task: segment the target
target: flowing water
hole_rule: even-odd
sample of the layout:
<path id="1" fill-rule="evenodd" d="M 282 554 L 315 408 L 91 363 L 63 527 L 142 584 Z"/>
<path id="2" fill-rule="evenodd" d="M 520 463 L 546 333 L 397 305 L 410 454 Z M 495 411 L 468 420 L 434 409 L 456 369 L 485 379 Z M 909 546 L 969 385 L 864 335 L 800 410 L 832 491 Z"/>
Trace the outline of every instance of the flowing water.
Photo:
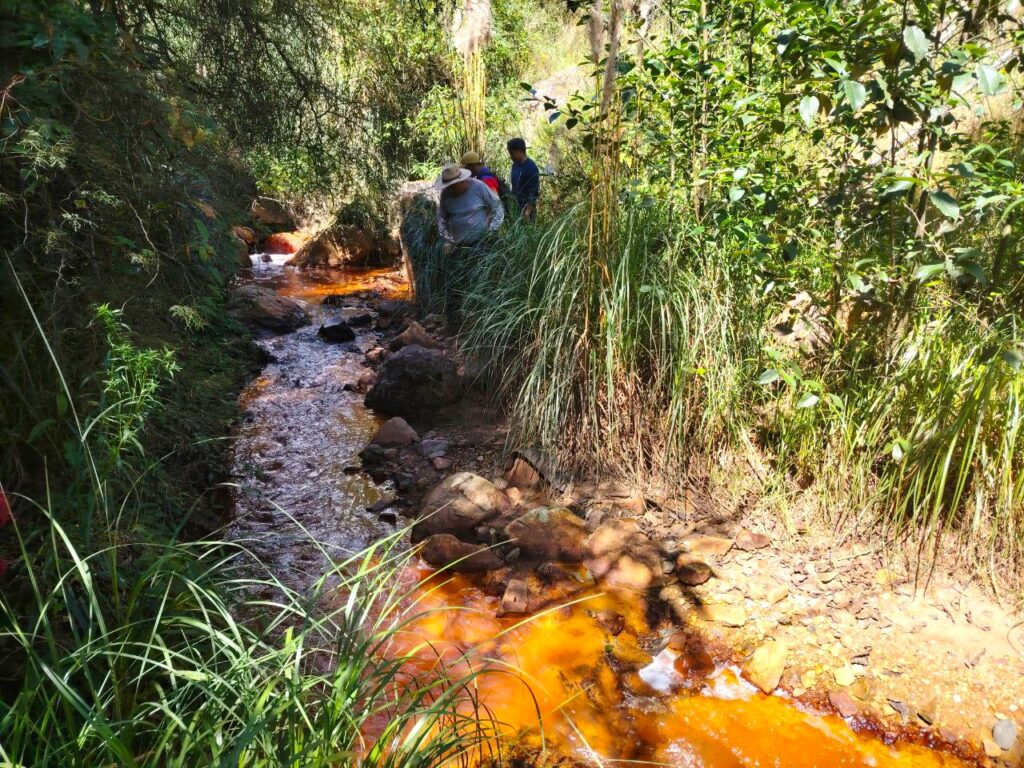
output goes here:
<path id="1" fill-rule="evenodd" d="M 525 620 L 496 617 L 499 600 L 466 577 L 439 579 L 420 591 L 421 609 L 440 609 L 425 616 L 405 638 L 409 649 L 427 639 L 453 663 L 464 663 L 467 650 L 495 670 L 478 678 L 482 703 L 519 743 L 541 746 L 603 765 L 660 765 L 715 768 L 774 766 L 791 768 L 941 766 L 966 765 L 957 758 L 902 737 L 894 743 L 869 722 L 854 722 L 856 730 L 838 716 L 817 712 L 782 695 L 766 696 L 742 678 L 737 669 L 698 645 L 659 642 L 640 597 L 594 593 Z M 305 274 L 283 266 L 284 256 L 268 263 L 255 257 L 253 280 L 309 302 L 315 317 L 313 325 L 261 341 L 273 360 L 241 396 L 245 417 L 236 448 L 236 472 L 242 478 L 231 536 L 248 542 L 286 584 L 302 589 L 324 573 L 324 556 L 343 556 L 392 530 L 364 508 L 391 492 L 358 472 L 358 455 L 380 422 L 351 385 L 364 373 L 363 354 L 380 341 L 374 331 L 363 332 L 349 345 L 327 345 L 315 337 L 320 318 L 359 310 L 368 289 L 399 298 L 408 292 L 399 275 L 382 271 Z M 320 306 L 322 296 L 347 294 L 358 310 Z M 409 578 L 428 578 L 430 570 L 421 565 Z M 620 626 L 609 629 L 609 617 L 619 617 Z M 324 552 L 310 545 L 310 537 L 320 542 Z"/>

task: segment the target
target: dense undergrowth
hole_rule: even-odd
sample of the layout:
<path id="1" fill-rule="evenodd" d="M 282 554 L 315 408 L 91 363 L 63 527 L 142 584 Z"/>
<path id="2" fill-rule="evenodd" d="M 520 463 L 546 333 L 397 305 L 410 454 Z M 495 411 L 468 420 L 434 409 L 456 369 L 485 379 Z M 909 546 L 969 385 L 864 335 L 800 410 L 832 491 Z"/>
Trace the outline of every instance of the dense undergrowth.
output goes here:
<path id="1" fill-rule="evenodd" d="M 584 16 L 592 31 L 595 92 L 546 106 L 550 123 L 563 126 L 560 177 L 548 182 L 541 220 L 535 227 L 511 226 L 473 276 L 466 343 L 500 379 L 522 440 L 540 447 L 568 471 L 626 474 L 664 492 L 701 487 L 727 505 L 757 503 L 794 533 L 815 520 L 918 547 L 924 565 L 937 553 L 957 552 L 965 567 L 986 569 L 999 583 L 1018 583 L 1024 552 L 1024 495 L 1020 403 L 1022 380 L 1020 203 L 1024 201 L 1017 68 L 1022 33 L 1018 18 L 998 4 L 923 2 L 904 5 L 867 0 L 855 3 L 679 3 L 643 16 L 616 2 Z M 406 237 L 426 271 L 442 257 L 429 237 Z"/>

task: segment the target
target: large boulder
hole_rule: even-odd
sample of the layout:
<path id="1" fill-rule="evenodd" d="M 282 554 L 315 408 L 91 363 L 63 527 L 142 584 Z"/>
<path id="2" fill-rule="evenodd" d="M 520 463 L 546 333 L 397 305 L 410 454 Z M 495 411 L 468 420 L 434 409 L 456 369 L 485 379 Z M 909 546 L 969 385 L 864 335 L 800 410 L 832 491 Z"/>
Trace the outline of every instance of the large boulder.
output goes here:
<path id="1" fill-rule="evenodd" d="M 642 591 L 663 581 L 662 552 L 660 547 L 639 531 L 635 523 L 626 519 L 617 519 L 601 525 L 591 534 L 586 543 L 586 564 L 592 574 L 610 587 Z"/>
<path id="2" fill-rule="evenodd" d="M 304 245 L 306 237 L 298 232 L 278 232 L 270 235 L 264 240 L 263 249 L 266 253 L 277 254 L 290 254 L 298 252 Z"/>
<path id="3" fill-rule="evenodd" d="M 370 230 L 352 226 L 335 226 L 322 231 L 305 244 L 288 263 L 303 268 L 343 267 L 358 268 L 393 266 L 401 260 L 401 246 L 395 239 L 378 235 Z"/>
<path id="4" fill-rule="evenodd" d="M 462 396 L 462 386 L 455 362 L 445 356 L 440 350 L 426 349 L 416 344 L 403 348 L 385 361 L 378 374 L 377 382 L 366 395 L 365 402 L 367 407 L 392 415 L 398 415 L 408 418 L 433 414 L 440 407 L 454 403 Z"/>
<path id="5" fill-rule="evenodd" d="M 303 304 L 299 301 L 278 295 L 273 289 L 251 285 L 243 285 L 234 292 L 234 299 L 239 308 L 239 315 L 243 319 L 274 331 L 283 332 L 290 331 L 309 323 L 310 319 Z"/>
<path id="6" fill-rule="evenodd" d="M 439 533 L 448 533 L 467 541 L 474 541 L 478 527 L 506 512 L 511 506 L 507 497 L 486 479 L 469 472 L 461 472 L 450 476 L 428 494 L 421 505 L 420 514 L 421 518 L 412 528 L 412 541 L 417 542 Z"/>
<path id="7" fill-rule="evenodd" d="M 260 196 L 253 201 L 251 208 L 251 214 L 254 219 L 269 226 L 294 226 L 294 219 L 281 202 L 271 198 Z"/>
<path id="8" fill-rule="evenodd" d="M 482 547 L 478 544 L 464 542 L 453 535 L 445 533 L 428 536 L 423 542 L 420 554 L 427 563 L 436 568 L 445 568 L 451 572 L 474 573 L 499 569 L 504 566 L 504 562 L 490 549 Z"/>
<path id="9" fill-rule="evenodd" d="M 356 335 L 351 325 L 341 318 L 333 318 L 325 321 L 318 330 L 318 335 L 321 339 L 330 343 L 337 343 L 350 342 L 356 340 Z"/>
<path id="10" fill-rule="evenodd" d="M 244 269 L 251 268 L 252 262 L 249 253 L 249 246 L 239 237 L 233 233 L 228 236 L 229 243 L 234 251 L 236 260 L 239 266 Z"/>
<path id="11" fill-rule="evenodd" d="M 586 554 L 585 540 L 588 534 L 585 523 L 568 509 L 564 507 L 540 508 L 530 511 L 513 520 L 505 528 L 505 534 L 519 549 L 522 556 L 532 560 L 547 562 L 579 563 L 584 561 Z"/>
<path id="12" fill-rule="evenodd" d="M 404 447 L 419 441 L 419 436 L 411 426 L 401 417 L 393 417 L 380 426 L 371 441 L 372 444 L 385 446 Z"/>

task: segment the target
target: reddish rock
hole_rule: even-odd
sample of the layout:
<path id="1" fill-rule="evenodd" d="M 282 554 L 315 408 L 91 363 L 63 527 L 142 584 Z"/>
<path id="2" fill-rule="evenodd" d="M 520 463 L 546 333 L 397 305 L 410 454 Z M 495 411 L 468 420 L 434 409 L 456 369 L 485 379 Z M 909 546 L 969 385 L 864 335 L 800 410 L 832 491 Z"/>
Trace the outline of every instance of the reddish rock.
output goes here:
<path id="1" fill-rule="evenodd" d="M 454 464 L 452 459 L 445 457 L 436 457 L 431 460 L 431 462 L 435 470 L 440 471 L 444 471 L 451 468 Z"/>
<path id="2" fill-rule="evenodd" d="M 505 527 L 505 535 L 512 540 L 525 558 L 545 562 L 582 563 L 586 556 L 585 543 L 587 532 L 584 522 L 565 507 L 536 508 L 516 518 Z"/>
<path id="3" fill-rule="evenodd" d="M 404 447 L 418 441 L 419 436 L 402 417 L 393 417 L 382 424 L 372 439 L 371 443 L 384 446 L 391 446 Z"/>
<path id="4" fill-rule="evenodd" d="M 620 614 L 610 610 L 598 610 L 593 613 L 593 617 L 597 623 L 611 635 L 616 636 L 622 632 L 625 627 L 625 618 Z"/>
<path id="5" fill-rule="evenodd" d="M 746 552 L 762 549 L 770 545 L 771 541 L 769 537 L 762 533 L 755 533 L 744 529 L 736 536 L 735 543 L 735 547 L 740 550 Z"/>
<path id="6" fill-rule="evenodd" d="M 697 586 L 705 583 L 712 577 L 713 573 L 712 569 L 705 563 L 701 561 L 693 559 L 686 555 L 681 555 L 676 562 L 675 571 L 676 575 L 681 583 L 687 586 Z"/>
<path id="7" fill-rule="evenodd" d="M 450 534 L 434 534 L 423 541 L 421 555 L 426 562 L 436 568 L 444 568 L 452 572 L 475 573 L 502 568 L 505 564 L 493 551 L 476 544 L 464 542 Z"/>
<path id="8" fill-rule="evenodd" d="M 835 708 L 839 715 L 845 718 L 851 717 L 857 714 L 858 708 L 852 697 L 843 691 L 833 690 L 828 693 L 828 699 L 831 706 Z"/>
<path id="9" fill-rule="evenodd" d="M 248 227 L 237 225 L 231 227 L 231 232 L 248 246 L 252 246 L 256 243 L 257 237 L 255 231 Z"/>
<path id="10" fill-rule="evenodd" d="M 661 548 L 637 530 L 635 522 L 623 518 L 602 524 L 591 534 L 586 543 L 587 554 L 586 563 L 592 574 L 609 586 L 639 591 L 660 583 L 663 577 Z"/>
<path id="11" fill-rule="evenodd" d="M 525 460 L 517 456 L 513 462 L 511 467 L 506 474 L 506 479 L 509 485 L 519 489 L 528 491 L 537 489 L 541 487 L 543 483 L 543 479 L 537 470 Z"/>
<path id="12" fill-rule="evenodd" d="M 263 244 L 263 250 L 268 253 L 281 254 L 289 254 L 294 253 L 301 249 L 306 238 L 301 234 L 297 232 L 280 232 L 269 235 L 265 240 Z"/>
<path id="13" fill-rule="evenodd" d="M 505 495 L 484 478 L 468 472 L 459 472 L 447 478 L 426 496 L 420 510 L 421 519 L 413 526 L 411 539 L 415 542 L 437 533 L 450 533 L 465 540 L 474 541 L 478 527 L 510 509 L 510 503 Z"/>
<path id="14" fill-rule="evenodd" d="M 497 616 L 515 615 L 527 613 L 529 608 L 529 593 L 527 583 L 524 579 L 512 579 L 508 584 L 503 595 L 497 612 Z"/>

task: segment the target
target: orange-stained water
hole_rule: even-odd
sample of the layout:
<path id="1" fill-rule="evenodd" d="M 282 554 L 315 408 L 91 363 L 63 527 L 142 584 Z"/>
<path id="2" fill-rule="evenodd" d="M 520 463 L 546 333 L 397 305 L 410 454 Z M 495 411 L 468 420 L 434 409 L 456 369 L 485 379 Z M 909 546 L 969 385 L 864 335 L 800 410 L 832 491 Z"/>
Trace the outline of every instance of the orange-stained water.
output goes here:
<path id="1" fill-rule="evenodd" d="M 523 742 L 595 764 L 638 765 L 720 768 L 767 766 L 782 768 L 897 768 L 965 765 L 955 757 L 911 743 L 891 745 L 868 733 L 857 733 L 839 716 L 813 712 L 782 696 L 765 696 L 729 665 L 706 666 L 669 646 L 652 656 L 641 649 L 653 636 L 638 598 L 593 591 L 529 618 L 495 618 L 499 598 L 487 596 L 465 576 L 436 576 L 421 587 L 416 610 L 428 612 L 393 650 L 407 653 L 426 640 L 434 647 L 422 656 L 425 671 L 433 666 L 440 650 L 451 670 L 461 665 L 488 670 L 478 678 L 479 698 L 508 734 Z M 623 616 L 625 626 L 616 637 L 596 618 L 611 613 Z M 430 572 L 423 566 L 417 575 L 424 577 Z"/>
<path id="2" fill-rule="evenodd" d="M 528 618 L 496 618 L 499 601 L 466 577 L 442 577 L 419 565 L 406 574 L 411 584 L 426 579 L 416 590 L 415 612 L 425 614 L 397 638 L 389 651 L 397 657 L 414 652 L 412 665 L 431 675 L 440 652 L 452 673 L 471 668 L 488 670 L 476 679 L 480 701 L 516 743 L 539 747 L 594 765 L 666 765 L 684 768 L 833 768 L 896 768 L 964 765 L 957 758 L 910 743 L 890 745 L 867 733 L 857 733 L 838 716 L 813 712 L 786 698 L 761 694 L 731 667 L 694 645 L 678 651 L 658 641 L 657 629 L 648 626 L 640 598 L 595 592 L 554 595 L 558 606 Z M 303 273 L 283 265 L 284 255 L 266 263 L 256 256 L 252 280 L 309 303 L 314 325 L 260 341 L 274 359 L 241 397 L 245 420 L 238 433 L 235 464 L 240 481 L 232 536 L 246 541 L 283 581 L 301 589 L 325 572 L 324 552 L 309 543 L 311 535 L 330 556 L 352 553 L 391 529 L 364 508 L 390 492 L 355 470 L 358 454 L 381 422 L 348 386 L 366 371 L 362 353 L 383 340 L 371 330 L 361 331 L 355 345 L 327 345 L 315 338 L 318 321 L 342 310 L 319 304 L 325 295 L 357 295 L 369 289 L 389 298 L 406 298 L 410 292 L 402 272 L 375 271 Z M 622 616 L 622 630 L 613 635 L 608 616 Z"/>

